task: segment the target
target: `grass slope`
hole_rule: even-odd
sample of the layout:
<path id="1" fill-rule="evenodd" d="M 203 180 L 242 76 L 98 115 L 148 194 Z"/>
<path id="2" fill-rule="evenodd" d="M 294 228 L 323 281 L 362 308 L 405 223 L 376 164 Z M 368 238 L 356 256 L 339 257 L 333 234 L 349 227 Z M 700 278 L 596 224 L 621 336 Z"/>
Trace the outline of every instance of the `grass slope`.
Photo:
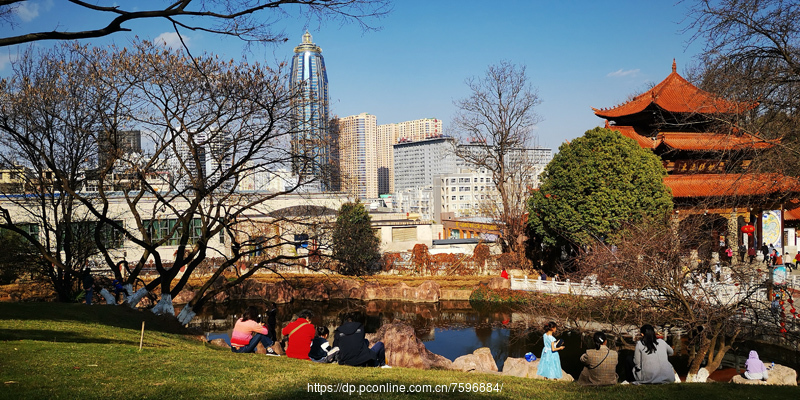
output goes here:
<path id="1" fill-rule="evenodd" d="M 309 384 L 337 385 L 345 382 L 358 389 L 359 385 L 449 385 L 453 383 L 489 383 L 503 391 L 487 393 L 433 393 L 408 395 L 400 393 L 361 394 L 362 398 L 534 398 L 561 399 L 591 398 L 628 399 L 659 399 L 702 398 L 706 399 L 799 398 L 800 389 L 792 387 L 737 386 L 726 384 L 681 384 L 644 387 L 619 385 L 607 388 L 584 388 L 569 384 L 481 374 L 469 374 L 450 371 L 428 371 L 400 368 L 387 369 L 359 368 L 319 364 L 279 357 L 250 354 L 234 354 L 227 350 L 211 347 L 192 337 L 183 335 L 182 330 L 169 320 L 120 306 L 87 306 L 80 304 L 37 303 L 0 303 L 0 399 L 120 399 L 273 398 L 288 399 L 317 398 L 353 398 L 359 394 L 321 394 L 309 391 Z M 141 322 L 146 322 L 143 350 L 138 351 Z"/>

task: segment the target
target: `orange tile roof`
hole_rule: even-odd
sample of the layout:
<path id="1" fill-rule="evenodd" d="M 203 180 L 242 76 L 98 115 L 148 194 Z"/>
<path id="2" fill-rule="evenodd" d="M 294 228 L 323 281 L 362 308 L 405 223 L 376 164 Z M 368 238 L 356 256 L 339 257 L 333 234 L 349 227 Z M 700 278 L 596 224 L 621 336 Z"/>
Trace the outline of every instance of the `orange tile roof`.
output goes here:
<path id="1" fill-rule="evenodd" d="M 795 178 L 777 174 L 691 174 L 683 175 L 678 174 L 665 177 L 664 182 L 672 191 L 673 197 L 680 198 L 742 196 L 763 195 L 780 192 L 800 192 L 800 181 Z"/>
<path id="2" fill-rule="evenodd" d="M 725 151 L 749 149 L 766 149 L 772 147 L 773 144 L 751 135 L 742 135 L 710 133 L 668 132 L 661 132 L 656 138 L 656 146 L 663 145 L 676 150 Z"/>
<path id="3" fill-rule="evenodd" d="M 637 133 L 632 126 L 610 126 L 607 120 L 605 127 L 612 130 L 617 131 L 623 136 L 627 137 L 636 141 L 642 148 L 646 148 L 651 149 L 656 147 L 656 141 L 651 138 L 643 136 Z"/>
<path id="4" fill-rule="evenodd" d="M 793 209 L 789 209 L 784 212 L 784 220 L 800 220 L 800 208 L 797 208 Z"/>
<path id="5" fill-rule="evenodd" d="M 635 114 L 644 110 L 653 103 L 668 112 L 689 113 L 724 113 L 728 114 L 739 113 L 754 107 L 756 103 L 735 102 L 722 99 L 698 88 L 686 80 L 677 73 L 675 63 L 673 59 L 672 73 L 660 83 L 651 89 L 622 104 L 609 108 L 600 109 L 592 108 L 597 116 L 608 119 Z"/>

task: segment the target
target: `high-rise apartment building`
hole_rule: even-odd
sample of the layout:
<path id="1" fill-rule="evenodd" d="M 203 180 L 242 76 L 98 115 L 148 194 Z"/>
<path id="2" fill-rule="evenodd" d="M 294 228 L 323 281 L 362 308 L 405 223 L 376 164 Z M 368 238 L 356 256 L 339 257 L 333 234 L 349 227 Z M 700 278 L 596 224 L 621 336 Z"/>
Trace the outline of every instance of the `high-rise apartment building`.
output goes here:
<path id="1" fill-rule="evenodd" d="M 314 178 L 320 183 L 322 190 L 335 189 L 336 183 L 332 181 L 330 151 L 332 141 L 329 128 L 329 102 L 327 74 L 321 48 L 312 42 L 312 37 L 307 31 L 303 36 L 302 43 L 294 49 L 289 87 L 296 92 L 292 101 L 293 133 L 291 144 L 292 158 L 292 170 L 304 181 Z"/>
<path id="2" fill-rule="evenodd" d="M 98 136 L 98 149 L 97 160 L 98 168 L 105 168 L 110 161 L 114 161 L 119 158 L 132 153 L 141 153 L 141 131 L 137 130 L 125 130 L 119 131 L 108 132 Z"/>
<path id="3" fill-rule="evenodd" d="M 181 190 L 201 184 L 213 184 L 232 169 L 233 153 L 233 139 L 229 132 L 213 129 L 208 132 L 203 132 L 187 135 L 176 140 L 174 154 L 167 161 L 172 177 L 173 184 L 176 189 Z M 233 178 L 229 178 L 219 186 L 224 189 L 230 189 L 233 184 Z"/>
<path id="4" fill-rule="evenodd" d="M 378 125 L 376 133 L 377 140 L 376 144 L 378 189 L 379 194 L 389 194 L 394 193 L 394 171 L 393 146 L 396 142 L 395 140 L 396 124 L 390 124 L 386 125 Z"/>
<path id="5" fill-rule="evenodd" d="M 458 161 L 454 152 L 455 139 L 448 137 L 440 137 L 416 141 L 406 141 L 398 143 L 393 146 L 394 154 L 394 188 L 396 192 L 417 188 L 428 187 L 433 184 L 433 176 L 455 172 L 457 168 Z"/>
<path id="6" fill-rule="evenodd" d="M 377 121 L 376 116 L 365 113 L 341 118 L 337 120 L 338 132 L 340 177 L 342 189 L 356 195 L 362 199 L 373 199 L 378 197 L 377 127 Z"/>
<path id="7" fill-rule="evenodd" d="M 378 140 L 377 144 L 378 160 L 378 166 L 379 194 L 395 193 L 394 182 L 394 162 L 393 145 L 400 142 L 418 141 L 442 136 L 442 121 L 437 119 L 429 118 L 390 124 L 378 125 L 377 130 Z"/>
<path id="8" fill-rule="evenodd" d="M 397 128 L 394 143 L 397 143 L 401 141 L 415 141 L 422 140 L 443 135 L 442 128 L 442 121 L 434 118 L 426 118 L 411 121 L 407 121 L 394 124 Z"/>

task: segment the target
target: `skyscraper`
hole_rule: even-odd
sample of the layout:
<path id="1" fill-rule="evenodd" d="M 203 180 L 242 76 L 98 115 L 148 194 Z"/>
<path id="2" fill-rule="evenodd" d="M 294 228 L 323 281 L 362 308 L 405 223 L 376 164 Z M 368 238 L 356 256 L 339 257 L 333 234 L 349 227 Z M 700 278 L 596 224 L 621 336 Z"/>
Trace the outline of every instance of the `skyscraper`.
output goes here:
<path id="1" fill-rule="evenodd" d="M 329 125 L 329 110 L 328 81 L 322 51 L 312 40 L 312 36 L 306 30 L 301 44 L 294 49 L 289 87 L 296 93 L 292 101 L 293 133 L 291 144 L 292 158 L 292 170 L 304 181 L 314 178 L 319 183 L 322 190 L 334 190 L 336 185 L 331 178 L 332 164 L 330 148 L 332 140 Z"/>

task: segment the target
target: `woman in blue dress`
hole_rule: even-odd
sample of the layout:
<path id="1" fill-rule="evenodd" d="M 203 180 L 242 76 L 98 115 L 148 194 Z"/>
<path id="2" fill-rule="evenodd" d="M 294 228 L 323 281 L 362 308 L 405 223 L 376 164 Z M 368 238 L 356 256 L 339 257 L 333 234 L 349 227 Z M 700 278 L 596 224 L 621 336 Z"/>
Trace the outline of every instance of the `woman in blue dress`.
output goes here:
<path id="1" fill-rule="evenodd" d="M 558 379 L 562 377 L 562 372 L 560 358 L 558 351 L 564 349 L 564 346 L 557 346 L 557 340 L 554 336 L 557 329 L 557 324 L 551 321 L 544 326 L 543 342 L 544 346 L 538 366 L 537 370 L 537 374 L 548 379 Z"/>

